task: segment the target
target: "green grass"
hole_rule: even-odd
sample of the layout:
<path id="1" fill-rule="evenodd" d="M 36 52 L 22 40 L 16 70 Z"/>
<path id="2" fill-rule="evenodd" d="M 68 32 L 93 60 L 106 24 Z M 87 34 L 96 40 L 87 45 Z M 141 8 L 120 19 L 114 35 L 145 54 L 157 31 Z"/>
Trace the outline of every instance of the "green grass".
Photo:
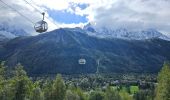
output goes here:
<path id="1" fill-rule="evenodd" d="M 139 91 L 139 87 L 137 86 L 130 86 L 130 93 L 133 94 L 137 93 Z"/>

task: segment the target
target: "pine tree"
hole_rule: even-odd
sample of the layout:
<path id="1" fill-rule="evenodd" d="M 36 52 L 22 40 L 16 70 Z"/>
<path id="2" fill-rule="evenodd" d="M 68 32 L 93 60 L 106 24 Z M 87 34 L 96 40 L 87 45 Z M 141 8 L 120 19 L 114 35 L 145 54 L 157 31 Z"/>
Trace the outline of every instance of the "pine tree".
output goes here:
<path id="1" fill-rule="evenodd" d="M 104 93 L 100 91 L 94 91 L 92 92 L 91 92 L 89 96 L 89 100 L 104 100 Z"/>
<path id="2" fill-rule="evenodd" d="M 12 80 L 12 83 L 14 88 L 13 92 L 15 93 L 14 98 L 14 100 L 24 100 L 30 97 L 33 87 L 33 83 L 32 82 L 28 77 L 26 73 L 23 69 L 23 66 L 20 64 L 18 64 L 15 68 L 15 75 Z"/>
<path id="3" fill-rule="evenodd" d="M 105 96 L 105 100 L 121 100 L 121 98 L 118 92 L 119 91 L 117 91 L 113 89 L 109 86 L 108 86 L 106 90 Z"/>
<path id="4" fill-rule="evenodd" d="M 65 100 L 80 100 L 80 98 L 76 92 L 69 90 L 66 91 L 66 96 Z"/>
<path id="5" fill-rule="evenodd" d="M 12 91 L 11 85 L 11 81 L 7 79 L 5 62 L 2 62 L 0 65 L 0 100 L 12 100 L 12 99 L 14 95 L 14 93 Z"/>
<path id="6" fill-rule="evenodd" d="M 31 100 L 44 100 L 44 96 L 43 93 L 39 87 L 35 87 L 33 90 L 33 91 L 32 95 Z"/>
<path id="7" fill-rule="evenodd" d="M 43 83 L 43 88 L 44 96 L 45 100 L 52 100 L 52 85 L 53 85 L 51 81 L 50 80 L 46 80 L 44 84 Z"/>
<path id="8" fill-rule="evenodd" d="M 65 98 L 66 91 L 66 87 L 61 75 L 59 74 L 58 74 L 55 81 L 54 82 L 52 88 L 52 92 L 51 96 L 52 94 L 52 99 L 50 100 L 64 100 Z"/>
<path id="9" fill-rule="evenodd" d="M 121 98 L 121 100 L 133 100 L 133 97 L 129 95 L 131 94 L 127 94 L 129 93 L 123 89 L 124 90 L 121 90 L 119 94 L 120 94 Z"/>
<path id="10" fill-rule="evenodd" d="M 79 87 L 78 89 L 77 87 L 76 92 L 80 98 L 80 100 L 87 100 L 87 96 L 85 96 L 85 95 L 81 89 Z"/>
<path id="11" fill-rule="evenodd" d="M 3 61 L 0 65 L 0 83 L 4 81 L 3 80 L 5 79 L 5 68 L 4 63 Z"/>
<path id="12" fill-rule="evenodd" d="M 4 75 L 5 77 L 5 70 L 4 63 L 1 63 L 0 66 L 0 93 L 2 92 L 4 85 L 5 79 Z"/>
<path id="13" fill-rule="evenodd" d="M 170 63 L 165 63 L 163 67 L 158 76 L 158 84 L 156 88 L 156 96 L 155 100 L 170 100 Z"/>

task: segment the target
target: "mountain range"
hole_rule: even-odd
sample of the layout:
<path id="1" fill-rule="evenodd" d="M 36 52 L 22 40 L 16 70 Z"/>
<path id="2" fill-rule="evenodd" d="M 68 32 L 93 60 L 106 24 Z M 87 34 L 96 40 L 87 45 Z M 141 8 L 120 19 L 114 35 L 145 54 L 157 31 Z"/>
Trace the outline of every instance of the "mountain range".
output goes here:
<path id="1" fill-rule="evenodd" d="M 18 63 L 20 63 L 25 66 L 25 68 L 29 75 L 38 75 L 62 73 L 66 74 L 97 73 L 95 72 L 104 73 L 114 73 L 112 72 L 121 73 L 157 73 L 161 68 L 162 64 L 166 61 L 170 60 L 170 41 L 165 40 L 159 37 L 140 39 L 125 39 L 113 37 L 109 38 L 105 37 L 99 37 L 95 35 L 88 35 L 91 33 L 99 33 L 91 27 L 91 30 L 77 28 L 61 28 L 53 31 L 42 34 L 35 36 L 18 37 L 10 40 L 4 43 L 0 47 L 0 61 L 6 61 L 6 64 L 11 68 Z M 80 59 L 86 59 L 86 64 L 79 64 L 78 61 Z"/>
<path id="2" fill-rule="evenodd" d="M 0 22 L 0 41 L 3 41 L 15 38 L 15 37 L 24 36 L 30 36 L 30 34 L 29 34 L 23 29 L 16 27 L 18 26 L 10 25 L 10 24 L 6 22 L 2 22 L 1 24 Z"/>
<path id="3" fill-rule="evenodd" d="M 112 29 L 105 27 L 96 27 L 93 25 L 89 23 L 89 24 L 86 25 L 82 28 L 87 31 L 89 32 L 86 32 L 90 35 L 95 36 L 102 38 L 117 38 L 121 39 L 136 40 L 143 40 L 147 39 L 158 38 L 170 41 L 170 37 L 165 35 L 160 32 L 159 32 L 155 29 L 151 29 L 141 30 L 131 31 L 127 29 L 124 28 Z"/>

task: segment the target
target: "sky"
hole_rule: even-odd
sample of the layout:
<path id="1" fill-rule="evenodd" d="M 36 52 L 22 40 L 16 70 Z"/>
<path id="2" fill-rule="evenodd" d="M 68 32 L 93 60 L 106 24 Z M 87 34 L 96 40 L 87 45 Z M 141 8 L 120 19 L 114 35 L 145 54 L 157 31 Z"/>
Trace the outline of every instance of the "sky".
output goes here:
<path id="1" fill-rule="evenodd" d="M 42 20 L 42 16 L 36 9 L 47 14 L 46 15 L 45 21 L 47 21 L 49 25 L 49 31 L 62 27 L 83 27 L 84 24 L 91 23 L 96 27 L 107 27 L 111 29 L 124 28 L 128 29 L 129 30 L 136 30 L 155 29 L 165 34 L 170 34 L 170 0 L 26 0 L 26 3 L 24 0 L 1 0 L 3 1 L 9 5 L 14 8 L 23 15 L 33 22 L 33 23 L 32 23 L 11 9 L 0 2 L 0 24 L 4 23 L 5 22 L 16 27 L 25 29 L 26 30 L 31 33 L 36 34 L 34 30 L 33 29 L 34 23 L 38 21 Z M 27 3 L 28 1 L 31 5 L 33 6 L 31 6 Z"/>

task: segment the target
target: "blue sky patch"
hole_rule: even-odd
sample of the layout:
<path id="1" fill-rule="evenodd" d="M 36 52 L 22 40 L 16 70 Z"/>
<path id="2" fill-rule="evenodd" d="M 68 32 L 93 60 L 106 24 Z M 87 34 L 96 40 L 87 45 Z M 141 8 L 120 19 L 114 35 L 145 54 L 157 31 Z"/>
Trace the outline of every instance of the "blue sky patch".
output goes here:
<path id="1" fill-rule="evenodd" d="M 82 23 L 86 23 L 88 21 L 86 17 L 87 16 L 83 16 L 77 15 L 73 13 L 67 12 L 65 10 L 59 11 L 61 10 L 56 11 L 58 10 L 48 10 L 48 13 L 50 17 L 51 17 L 58 22 L 67 24 L 76 23 L 74 24 Z"/>
<path id="2" fill-rule="evenodd" d="M 89 5 L 87 4 L 78 4 L 76 5 L 82 9 L 82 10 L 87 8 Z"/>

